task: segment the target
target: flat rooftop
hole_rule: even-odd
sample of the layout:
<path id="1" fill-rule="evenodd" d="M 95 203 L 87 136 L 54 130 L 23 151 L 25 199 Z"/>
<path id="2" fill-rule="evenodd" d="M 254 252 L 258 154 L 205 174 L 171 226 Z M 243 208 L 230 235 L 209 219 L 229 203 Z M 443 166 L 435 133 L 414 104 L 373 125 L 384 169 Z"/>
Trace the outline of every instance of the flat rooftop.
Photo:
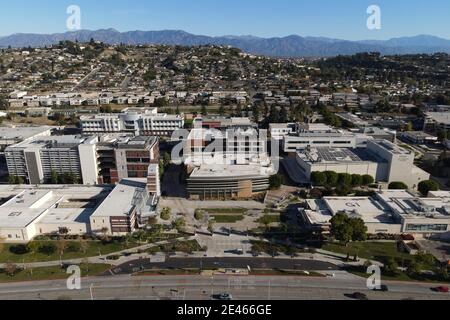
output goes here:
<path id="1" fill-rule="evenodd" d="M 194 169 L 189 178 L 223 178 L 244 177 L 248 177 L 269 176 L 271 168 L 265 167 L 257 164 L 237 165 L 231 165 L 209 164 L 205 164 Z"/>
<path id="2" fill-rule="evenodd" d="M 10 140 L 14 139 L 21 140 L 25 140 L 37 135 L 42 134 L 43 134 L 48 131 L 53 129 L 53 127 L 45 126 L 40 126 L 38 127 L 0 127 L 0 141 L 3 140 Z"/>
<path id="3" fill-rule="evenodd" d="M 88 145 L 92 140 L 97 138 L 95 137 L 84 137 L 77 135 L 65 135 L 63 136 L 47 136 L 37 137 L 21 142 L 8 148 L 17 149 L 40 148 L 70 148 L 75 147 L 81 144 L 87 143 Z"/>
<path id="4" fill-rule="evenodd" d="M 86 221 L 86 215 L 91 214 L 98 201 L 108 192 L 107 188 L 95 187 L 54 185 L 52 186 L 41 186 L 37 188 L 30 186 L 2 186 L 0 193 L 3 197 L 10 195 L 11 198 L 0 206 L 0 228 L 24 228 L 34 222 L 41 221 L 75 221 L 77 222 Z M 82 202 L 83 206 L 78 205 L 70 203 L 78 203 Z"/>
<path id="5" fill-rule="evenodd" d="M 340 212 L 346 212 L 350 217 L 361 218 L 366 223 L 392 223 L 394 222 L 391 216 L 391 212 L 389 208 L 385 207 L 374 199 L 369 197 L 327 197 L 323 199 L 332 215 L 335 215 Z"/>
<path id="6" fill-rule="evenodd" d="M 435 122 L 447 125 L 450 125 L 450 112 L 429 112 L 425 114 L 428 117 L 435 121 Z"/>
<path id="7" fill-rule="evenodd" d="M 125 217 L 129 216 L 132 210 L 136 206 L 137 196 L 140 193 L 145 192 L 147 183 L 147 179 L 140 179 L 138 178 L 134 179 L 128 178 L 130 179 L 125 179 L 120 182 L 97 208 L 92 215 L 92 217 L 119 217 L 123 216 Z"/>
<path id="8" fill-rule="evenodd" d="M 364 161 L 350 149 L 330 148 L 324 148 L 315 148 L 299 152 L 297 154 L 299 158 L 306 162 L 313 163 L 340 162 L 359 162 Z"/>

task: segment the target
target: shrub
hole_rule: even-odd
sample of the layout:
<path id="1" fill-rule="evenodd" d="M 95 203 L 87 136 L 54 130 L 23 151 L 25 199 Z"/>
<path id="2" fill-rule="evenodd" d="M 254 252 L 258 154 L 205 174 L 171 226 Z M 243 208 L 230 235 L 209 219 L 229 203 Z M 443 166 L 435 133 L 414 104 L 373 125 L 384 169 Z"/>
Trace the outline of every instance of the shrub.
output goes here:
<path id="1" fill-rule="evenodd" d="M 344 173 L 340 173 L 339 176 L 338 181 L 339 185 L 344 186 L 351 186 L 352 182 L 352 176 L 350 174 Z"/>
<path id="2" fill-rule="evenodd" d="M 391 190 L 404 190 L 408 189 L 408 187 L 405 183 L 401 182 L 391 182 L 388 187 Z"/>
<path id="3" fill-rule="evenodd" d="M 161 219 L 166 221 L 170 220 L 171 212 L 170 208 L 164 208 L 161 213 Z"/>
<path id="4" fill-rule="evenodd" d="M 12 253 L 18 255 L 22 255 L 28 253 L 29 251 L 27 246 L 22 244 L 18 244 L 20 245 L 15 245 L 10 247 L 9 250 Z"/>
<path id="5" fill-rule="evenodd" d="M 325 173 L 321 172 L 312 172 L 311 175 L 311 180 L 314 185 L 319 186 L 324 186 L 327 182 L 327 177 Z"/>
<path id="6" fill-rule="evenodd" d="M 195 213 L 194 216 L 197 221 L 200 221 L 204 219 L 204 212 L 201 210 L 197 209 L 196 211 L 195 209 Z"/>
<path id="7" fill-rule="evenodd" d="M 428 193 L 431 191 L 438 191 L 439 189 L 439 184 L 436 182 L 432 180 L 424 180 L 426 181 L 421 181 L 418 186 L 418 189 L 421 194 L 425 196 L 428 196 Z"/>
<path id="8" fill-rule="evenodd" d="M 366 186 L 373 184 L 375 181 L 373 177 L 369 175 L 363 175 L 362 178 L 362 184 Z"/>
<path id="9" fill-rule="evenodd" d="M 339 176 L 336 172 L 332 171 L 327 171 L 325 172 L 324 172 L 326 176 L 326 182 L 328 186 L 333 187 L 337 186 L 338 182 Z"/>
<path id="10" fill-rule="evenodd" d="M 353 174 L 352 177 L 352 186 L 359 186 L 363 185 L 363 179 L 361 175 L 357 174 Z"/>
<path id="11" fill-rule="evenodd" d="M 274 175 L 269 178 L 270 189 L 275 190 L 280 188 L 284 181 L 283 176 L 279 175 Z"/>
<path id="12" fill-rule="evenodd" d="M 51 243 L 47 243 L 39 246 L 38 251 L 40 253 L 45 254 L 49 256 L 55 253 L 57 249 L 55 244 Z"/>

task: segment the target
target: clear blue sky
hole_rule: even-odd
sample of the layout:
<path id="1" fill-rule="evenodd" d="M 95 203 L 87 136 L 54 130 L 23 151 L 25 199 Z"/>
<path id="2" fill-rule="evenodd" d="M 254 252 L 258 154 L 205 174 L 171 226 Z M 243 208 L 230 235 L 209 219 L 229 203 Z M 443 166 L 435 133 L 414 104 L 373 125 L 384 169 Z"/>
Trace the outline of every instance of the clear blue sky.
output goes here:
<path id="1" fill-rule="evenodd" d="M 450 1 L 446 0 L 291 0 L 124 0 L 69 0 L 15 0 L 11 1 L 4 0 L 0 1 L 0 36 L 21 32 L 44 33 L 66 32 L 66 8 L 72 4 L 80 5 L 82 15 L 82 29 L 114 28 L 120 31 L 144 30 L 180 29 L 191 33 L 216 36 L 221 35 L 252 35 L 265 37 L 295 34 L 306 36 L 323 36 L 353 40 L 370 39 L 384 39 L 400 36 L 410 36 L 420 34 L 430 34 L 450 39 Z M 365 9 L 372 4 L 378 4 L 382 10 L 382 30 L 370 31 L 366 28 L 367 13 Z"/>

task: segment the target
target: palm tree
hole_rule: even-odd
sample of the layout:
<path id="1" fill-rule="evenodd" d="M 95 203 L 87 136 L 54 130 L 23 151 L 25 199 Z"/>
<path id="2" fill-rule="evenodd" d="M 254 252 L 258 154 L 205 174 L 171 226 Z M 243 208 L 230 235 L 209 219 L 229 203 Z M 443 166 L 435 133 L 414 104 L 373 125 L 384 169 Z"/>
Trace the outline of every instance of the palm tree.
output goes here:
<path id="1" fill-rule="evenodd" d="M 105 242 L 109 242 L 109 237 L 108 232 L 109 234 L 109 229 L 107 227 L 103 227 L 101 230 L 102 235 L 101 240 Z"/>
<path id="2" fill-rule="evenodd" d="M 80 247 L 80 251 L 81 250 L 83 254 L 86 254 L 87 250 L 89 246 L 89 244 L 86 240 L 82 239 L 81 239 L 79 243 Z"/>

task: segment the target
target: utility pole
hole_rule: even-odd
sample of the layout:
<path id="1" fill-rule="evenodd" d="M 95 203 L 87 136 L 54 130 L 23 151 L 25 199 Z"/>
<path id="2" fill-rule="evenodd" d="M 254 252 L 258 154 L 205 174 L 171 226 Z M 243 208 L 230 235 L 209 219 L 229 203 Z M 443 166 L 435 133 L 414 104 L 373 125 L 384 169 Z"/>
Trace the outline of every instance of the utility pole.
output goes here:
<path id="1" fill-rule="evenodd" d="M 271 301 L 271 280 L 269 280 L 269 284 L 268 295 L 268 301 Z"/>

